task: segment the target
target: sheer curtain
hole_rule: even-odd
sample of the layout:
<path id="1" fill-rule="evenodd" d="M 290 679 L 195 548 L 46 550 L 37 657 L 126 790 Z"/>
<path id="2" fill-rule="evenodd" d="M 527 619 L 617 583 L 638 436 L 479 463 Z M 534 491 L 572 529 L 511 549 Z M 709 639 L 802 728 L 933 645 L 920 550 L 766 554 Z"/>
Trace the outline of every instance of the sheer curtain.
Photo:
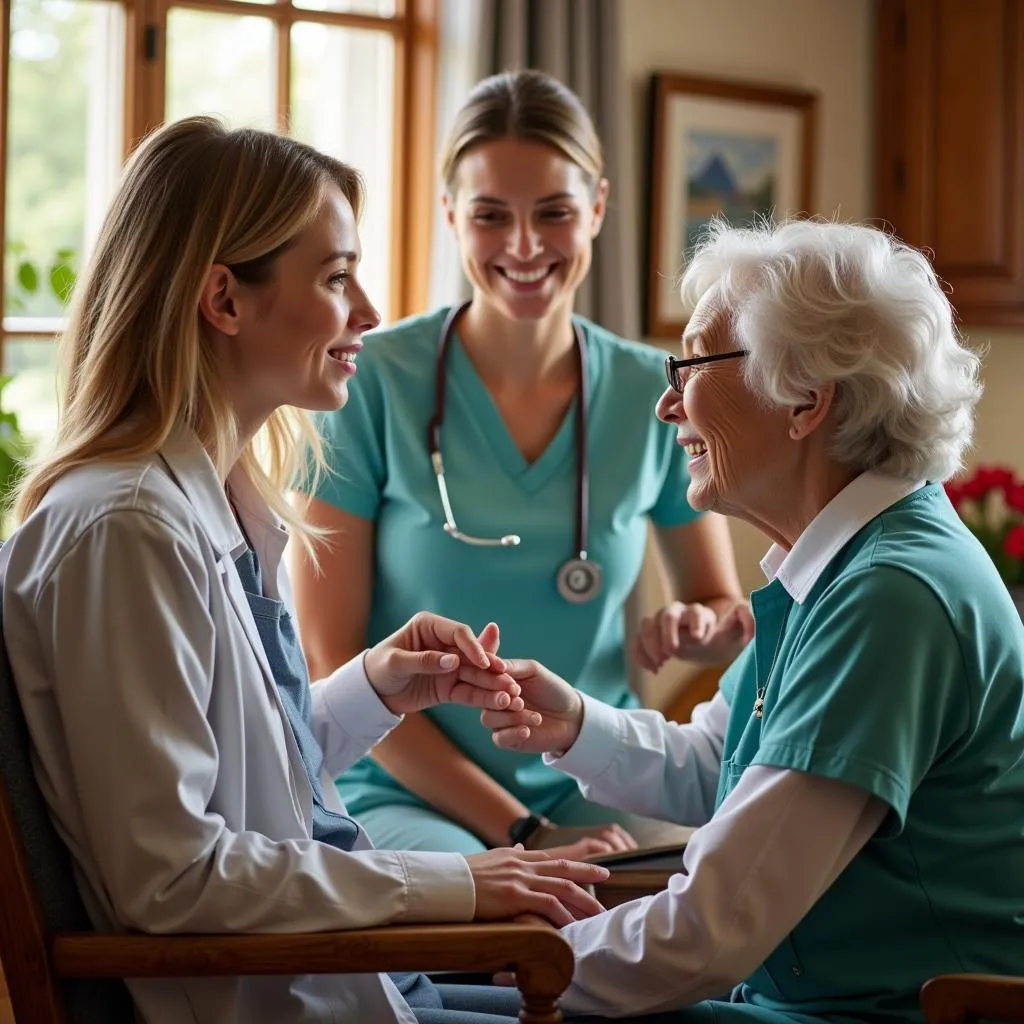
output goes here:
<path id="1" fill-rule="evenodd" d="M 620 0 L 444 0 L 438 104 L 439 146 L 456 110 L 475 81 L 493 73 L 527 67 L 543 70 L 562 80 L 578 94 L 593 118 L 604 147 L 606 174 L 612 186 L 608 212 L 594 252 L 593 270 L 577 296 L 577 311 L 625 337 L 639 338 L 639 260 L 631 159 L 623 159 L 628 97 L 622 80 L 618 45 Z M 433 232 L 431 286 L 431 304 L 450 303 L 468 294 L 453 240 L 438 207 Z"/>

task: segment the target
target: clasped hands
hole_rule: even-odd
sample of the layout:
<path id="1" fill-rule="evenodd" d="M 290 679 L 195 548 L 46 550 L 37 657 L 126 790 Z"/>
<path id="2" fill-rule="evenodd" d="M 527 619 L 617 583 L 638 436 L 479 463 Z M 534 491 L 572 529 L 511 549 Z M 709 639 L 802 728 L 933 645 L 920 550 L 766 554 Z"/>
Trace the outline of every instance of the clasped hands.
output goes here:
<path id="1" fill-rule="evenodd" d="M 582 723 L 583 705 L 579 693 L 568 683 L 536 661 L 498 658 L 499 626 L 490 622 L 477 637 L 468 626 L 424 611 L 413 617 L 405 626 L 365 653 L 364 668 L 369 682 L 389 710 L 397 715 L 420 711 L 440 703 L 455 703 L 481 709 L 481 722 L 492 731 L 494 742 L 500 747 L 526 753 L 564 753 L 575 741 Z M 528 687 L 529 703 L 522 696 L 523 688 Z"/>
<path id="2" fill-rule="evenodd" d="M 509 672 L 509 662 L 498 657 L 499 627 L 489 624 L 478 637 L 466 625 L 429 613 L 419 613 L 398 631 L 365 653 L 363 665 L 369 683 L 392 714 L 412 713 L 447 701 L 481 709 L 485 713 L 521 715 L 526 710 L 519 681 Z M 521 846 L 493 850 L 465 857 L 475 888 L 475 920 L 513 919 L 526 915 L 540 916 L 558 927 L 595 915 L 604 909 L 588 888 L 608 878 L 607 868 L 575 859 L 587 852 L 579 843 L 576 848 L 526 850 Z"/>

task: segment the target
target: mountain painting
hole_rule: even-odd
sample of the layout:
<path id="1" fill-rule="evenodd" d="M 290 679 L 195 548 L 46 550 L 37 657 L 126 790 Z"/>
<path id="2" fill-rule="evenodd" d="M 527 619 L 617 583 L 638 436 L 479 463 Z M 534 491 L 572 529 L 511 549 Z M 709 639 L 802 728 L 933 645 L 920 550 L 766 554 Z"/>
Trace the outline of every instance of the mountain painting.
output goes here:
<path id="1" fill-rule="evenodd" d="M 775 205 L 778 174 L 778 139 L 770 136 L 721 132 L 692 128 L 686 132 L 685 210 L 683 250 L 690 252 L 712 216 L 720 214 L 737 226 L 748 224 L 757 217 L 770 215 Z"/>

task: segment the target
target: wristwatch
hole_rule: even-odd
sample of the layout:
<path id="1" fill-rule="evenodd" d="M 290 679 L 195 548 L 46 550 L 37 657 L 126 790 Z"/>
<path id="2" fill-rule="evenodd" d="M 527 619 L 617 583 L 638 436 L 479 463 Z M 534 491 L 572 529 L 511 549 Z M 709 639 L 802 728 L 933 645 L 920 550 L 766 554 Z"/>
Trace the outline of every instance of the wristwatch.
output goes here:
<path id="1" fill-rule="evenodd" d="M 521 843 L 525 846 L 528 841 L 539 829 L 550 826 L 551 822 L 542 815 L 532 814 L 518 819 L 510 826 L 509 833 L 510 846 Z"/>

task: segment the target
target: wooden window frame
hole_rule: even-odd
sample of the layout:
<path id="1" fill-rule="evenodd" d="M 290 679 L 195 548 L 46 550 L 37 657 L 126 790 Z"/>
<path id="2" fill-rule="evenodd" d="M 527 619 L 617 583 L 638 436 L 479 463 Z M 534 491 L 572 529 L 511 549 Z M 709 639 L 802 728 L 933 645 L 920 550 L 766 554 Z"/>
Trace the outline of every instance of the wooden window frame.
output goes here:
<path id="1" fill-rule="evenodd" d="M 394 126 L 392 165 L 391 278 L 388 310 L 393 320 L 425 310 L 428 300 L 430 244 L 435 202 L 435 122 L 441 0 L 397 0 L 394 17 L 300 9 L 287 0 L 260 3 L 249 0 L 118 0 L 125 13 L 125 36 L 123 152 L 126 157 L 138 140 L 164 120 L 166 72 L 165 42 L 168 11 L 172 8 L 188 8 L 219 13 L 256 15 L 272 21 L 275 25 L 277 120 L 280 131 L 288 124 L 291 69 L 290 27 L 297 22 L 312 22 L 331 26 L 387 32 L 395 41 Z M 5 240 L 5 221 L 10 83 L 11 3 L 0 0 L 0 240 Z M 0 366 L 2 370 L 7 340 L 30 336 L 38 338 L 56 337 L 55 332 L 9 330 L 0 316 Z M 0 272 L 0 313 L 4 308 L 4 275 Z M 359 153 L 345 155 L 358 168 Z"/>

